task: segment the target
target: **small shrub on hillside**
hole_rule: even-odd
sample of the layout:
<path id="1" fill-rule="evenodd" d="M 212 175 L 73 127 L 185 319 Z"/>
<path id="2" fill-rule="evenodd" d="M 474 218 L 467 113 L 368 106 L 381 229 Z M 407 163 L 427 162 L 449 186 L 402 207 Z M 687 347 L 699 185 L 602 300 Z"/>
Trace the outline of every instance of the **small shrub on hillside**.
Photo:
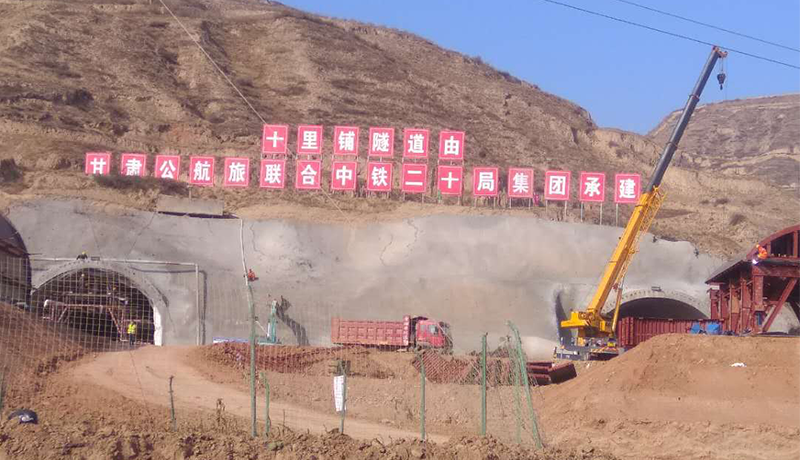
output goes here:
<path id="1" fill-rule="evenodd" d="M 736 226 L 746 221 L 748 219 L 742 214 L 738 213 L 734 213 L 730 218 L 729 223 L 730 226 Z"/>
<path id="2" fill-rule="evenodd" d="M 10 183 L 15 182 L 21 179 L 23 175 L 20 169 L 16 164 L 14 159 L 4 159 L 0 161 L 0 184 L 6 183 Z"/>
<path id="3" fill-rule="evenodd" d="M 161 193 L 167 195 L 188 196 L 188 188 L 187 184 L 178 181 L 149 177 L 125 176 L 113 174 L 114 175 L 97 175 L 93 176 L 95 183 L 103 187 L 111 188 L 123 191 L 144 191 L 156 189 Z"/>
<path id="4" fill-rule="evenodd" d="M 730 201 L 727 197 L 723 197 L 714 200 L 714 205 L 724 205 L 729 203 Z"/>

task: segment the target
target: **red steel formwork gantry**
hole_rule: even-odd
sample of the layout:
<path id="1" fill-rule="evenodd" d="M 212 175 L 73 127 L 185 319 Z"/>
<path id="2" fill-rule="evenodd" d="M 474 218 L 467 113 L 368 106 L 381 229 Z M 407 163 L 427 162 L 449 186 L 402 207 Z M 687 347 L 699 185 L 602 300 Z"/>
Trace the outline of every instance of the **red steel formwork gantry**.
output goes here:
<path id="1" fill-rule="evenodd" d="M 709 290 L 711 319 L 719 319 L 723 321 L 723 329 L 737 334 L 749 333 L 768 332 L 773 322 L 787 302 L 796 316 L 800 319 L 800 257 L 798 250 L 800 242 L 800 224 L 779 231 L 760 241 L 759 245 L 765 248 L 768 254 L 767 258 L 754 263 L 757 258 L 757 247 L 752 248 L 745 256 L 737 258 L 723 266 L 705 282 L 713 287 Z"/>

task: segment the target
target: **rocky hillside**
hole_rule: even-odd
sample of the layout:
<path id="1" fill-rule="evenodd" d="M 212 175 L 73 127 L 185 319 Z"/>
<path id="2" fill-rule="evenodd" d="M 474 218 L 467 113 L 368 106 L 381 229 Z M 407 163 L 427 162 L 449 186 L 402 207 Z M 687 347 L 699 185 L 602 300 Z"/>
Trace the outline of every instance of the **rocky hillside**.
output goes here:
<path id="1" fill-rule="evenodd" d="M 676 157 L 681 166 L 694 169 L 717 171 L 729 176 L 755 176 L 775 185 L 793 188 L 800 188 L 800 98 L 800 94 L 735 100 L 699 106 L 685 134 Z M 680 112 L 673 112 L 648 134 L 649 138 L 660 144 L 666 142 Z"/>
<path id="2" fill-rule="evenodd" d="M 546 168 L 599 171 L 649 173 L 661 148 L 650 139 L 622 131 L 598 129 L 584 109 L 470 57 L 441 48 L 428 41 L 401 31 L 315 16 L 277 4 L 253 0 L 170 0 L 166 3 L 253 105 L 252 111 L 211 64 L 177 22 L 156 1 L 132 0 L 0 1 L 0 204 L 42 195 L 74 196 L 151 210 L 159 193 L 188 194 L 186 186 L 153 180 L 96 180 L 83 175 L 83 153 L 92 150 L 259 156 L 261 117 L 272 123 L 325 125 L 328 150 L 333 124 L 361 125 L 364 146 L 368 126 L 427 127 L 435 133 L 446 128 L 467 131 L 466 165 L 526 165 L 538 168 L 537 189 L 542 187 L 541 171 Z M 780 192 L 757 176 L 723 178 L 707 168 L 673 168 L 664 181 L 670 197 L 653 228 L 657 234 L 693 241 L 706 251 L 732 254 L 756 239 L 790 223 L 799 201 L 791 194 L 766 206 L 759 204 Z M 233 191 L 216 188 L 193 189 L 192 196 L 224 198 L 227 210 L 252 217 L 298 216 L 323 219 L 344 213 L 349 219 L 364 215 L 396 217 L 401 215 L 440 212 L 500 212 L 456 206 L 416 205 L 394 200 L 374 200 L 294 192 L 272 193 L 254 188 Z M 431 151 L 438 151 L 437 138 L 433 135 Z M 526 212 L 543 217 L 543 209 Z"/>

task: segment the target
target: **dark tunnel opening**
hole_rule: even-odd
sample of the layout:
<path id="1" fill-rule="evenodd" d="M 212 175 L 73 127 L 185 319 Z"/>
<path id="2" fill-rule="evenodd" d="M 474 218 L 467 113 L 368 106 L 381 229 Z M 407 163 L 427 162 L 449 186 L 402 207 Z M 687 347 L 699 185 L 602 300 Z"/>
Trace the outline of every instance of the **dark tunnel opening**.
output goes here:
<path id="1" fill-rule="evenodd" d="M 153 307 L 149 298 L 126 277 L 114 271 L 91 268 L 85 268 L 64 273 L 49 280 L 36 290 L 32 300 L 34 307 L 43 319 L 59 324 L 68 326 L 98 340 L 116 342 L 129 340 L 127 332 L 128 326 L 131 321 L 136 325 L 135 341 L 139 343 L 154 343 L 155 326 Z"/>
<path id="2" fill-rule="evenodd" d="M 629 301 L 624 303 L 620 306 L 619 318 L 628 317 L 637 317 L 663 319 L 680 319 L 684 320 L 699 319 L 703 319 L 707 316 L 694 307 L 684 302 L 669 298 L 647 297 Z"/>

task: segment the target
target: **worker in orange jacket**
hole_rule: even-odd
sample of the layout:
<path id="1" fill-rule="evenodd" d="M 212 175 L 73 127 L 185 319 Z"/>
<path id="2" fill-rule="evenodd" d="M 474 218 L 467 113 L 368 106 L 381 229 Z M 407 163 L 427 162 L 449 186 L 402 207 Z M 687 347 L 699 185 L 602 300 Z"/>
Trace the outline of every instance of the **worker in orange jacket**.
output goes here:
<path id="1" fill-rule="evenodd" d="M 755 257 L 751 260 L 753 265 L 757 265 L 760 261 L 764 260 L 768 257 L 768 253 L 766 249 L 762 246 L 758 244 L 757 243 L 755 247 L 756 251 Z"/>

